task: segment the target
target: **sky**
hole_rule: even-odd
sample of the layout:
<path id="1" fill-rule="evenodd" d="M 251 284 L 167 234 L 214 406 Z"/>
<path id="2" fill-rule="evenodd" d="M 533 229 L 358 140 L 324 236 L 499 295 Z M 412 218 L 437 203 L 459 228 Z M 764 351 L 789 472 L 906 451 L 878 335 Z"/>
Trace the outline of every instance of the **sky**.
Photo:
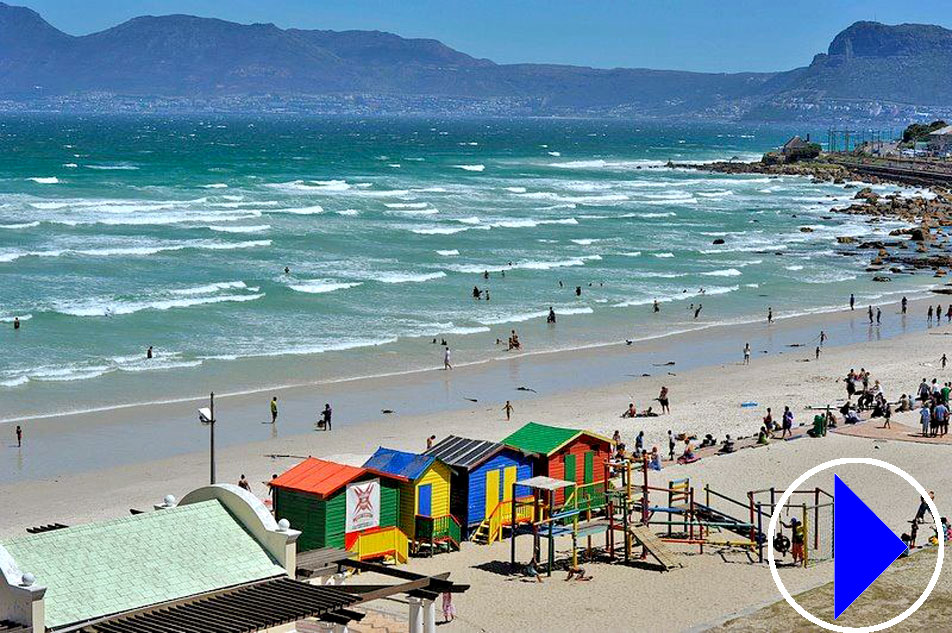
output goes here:
<path id="1" fill-rule="evenodd" d="M 940 24 L 952 28 L 952 16 L 939 10 L 946 0 L 587 0 L 67 0 L 5 0 L 10 4 L 30 6 L 60 30 L 76 35 L 99 31 L 136 16 L 184 13 L 245 23 L 268 22 L 284 27 L 319 29 L 377 29 L 409 37 L 433 37 L 463 52 L 500 63 L 533 62 L 576 64 L 606 68 L 633 67 L 721 72 L 785 70 L 808 64 L 816 53 L 824 52 L 834 35 L 857 20 L 875 20 L 889 24 L 908 22 Z"/>

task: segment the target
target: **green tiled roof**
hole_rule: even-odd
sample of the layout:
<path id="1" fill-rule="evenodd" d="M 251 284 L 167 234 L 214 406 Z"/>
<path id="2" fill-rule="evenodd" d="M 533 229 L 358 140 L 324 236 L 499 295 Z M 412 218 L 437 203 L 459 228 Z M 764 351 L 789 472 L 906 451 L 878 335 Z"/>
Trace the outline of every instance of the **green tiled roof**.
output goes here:
<path id="1" fill-rule="evenodd" d="M 556 427 L 530 422 L 503 440 L 502 443 L 519 449 L 525 452 L 538 453 L 544 455 L 548 455 L 581 433 L 581 430 L 561 427 Z"/>
<path id="2" fill-rule="evenodd" d="M 214 500 L 98 523 L 84 525 L 13 539 L 3 543 L 22 571 L 34 574 L 38 584 L 46 587 L 46 627 L 55 628 L 256 580 L 282 575 L 284 571 L 219 501 Z"/>

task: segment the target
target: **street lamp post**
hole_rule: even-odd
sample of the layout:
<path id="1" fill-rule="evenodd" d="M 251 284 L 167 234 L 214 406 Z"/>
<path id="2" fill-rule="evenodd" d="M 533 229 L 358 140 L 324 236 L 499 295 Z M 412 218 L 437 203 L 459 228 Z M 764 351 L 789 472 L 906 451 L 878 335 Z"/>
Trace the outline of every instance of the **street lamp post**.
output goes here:
<path id="1" fill-rule="evenodd" d="M 210 395 L 209 407 L 199 409 L 199 419 L 201 423 L 208 426 L 210 431 L 209 442 L 210 470 L 210 484 L 213 485 L 216 483 L 215 443 L 215 435 L 214 431 L 215 427 L 214 402 L 214 391 Z"/>

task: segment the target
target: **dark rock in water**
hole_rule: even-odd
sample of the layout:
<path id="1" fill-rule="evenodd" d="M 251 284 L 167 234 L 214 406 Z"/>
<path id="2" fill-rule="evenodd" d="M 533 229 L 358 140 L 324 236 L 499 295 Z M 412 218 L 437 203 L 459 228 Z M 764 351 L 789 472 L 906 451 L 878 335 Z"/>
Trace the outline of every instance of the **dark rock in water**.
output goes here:
<path id="1" fill-rule="evenodd" d="M 840 236 L 836 238 L 838 243 L 843 244 L 851 244 L 856 242 L 855 238 L 851 236 Z"/>
<path id="2" fill-rule="evenodd" d="M 931 234 L 928 230 L 921 227 L 917 227 L 909 230 L 910 239 L 913 241 L 922 242 L 927 241 L 931 239 Z"/>
<path id="3" fill-rule="evenodd" d="M 725 244 L 725 240 L 721 238 L 716 238 L 718 239 L 713 240 L 712 244 L 715 245 L 721 245 Z"/>
<path id="4" fill-rule="evenodd" d="M 833 218 L 833 216 L 821 216 L 822 219 L 827 220 L 832 220 Z M 820 203 L 818 204 L 823 204 L 821 203 Z"/>
<path id="5" fill-rule="evenodd" d="M 803 233 L 810 233 L 814 232 L 814 229 L 810 227 L 806 226 L 799 227 L 799 231 Z"/>
<path id="6" fill-rule="evenodd" d="M 944 287 L 942 288 L 935 288 L 931 289 L 932 293 L 944 295 L 952 295 L 952 288 Z"/>
<path id="7" fill-rule="evenodd" d="M 872 280 L 875 282 L 890 282 L 891 278 L 887 276 L 881 275 L 876 275 L 878 276 L 874 276 Z"/>

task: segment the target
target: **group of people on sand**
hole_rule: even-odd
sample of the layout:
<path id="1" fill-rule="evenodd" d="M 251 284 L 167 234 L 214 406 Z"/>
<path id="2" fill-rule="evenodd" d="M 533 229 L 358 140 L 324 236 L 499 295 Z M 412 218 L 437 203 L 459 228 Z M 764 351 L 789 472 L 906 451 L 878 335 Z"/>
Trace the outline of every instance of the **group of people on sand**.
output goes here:
<path id="1" fill-rule="evenodd" d="M 325 403 L 324 408 L 319 412 L 317 420 L 315 422 L 315 429 L 328 431 L 332 430 L 332 421 L 333 411 L 330 403 Z M 279 416 L 278 396 L 273 396 L 269 403 L 270 421 L 272 425 L 276 424 Z"/>
<path id="2" fill-rule="evenodd" d="M 952 393 L 952 383 L 946 382 L 940 386 L 936 378 L 929 383 L 924 377 L 919 385 L 916 399 L 920 402 L 920 421 L 921 433 L 923 437 L 932 437 L 945 436 L 948 432 L 950 412 L 950 393 Z"/>

